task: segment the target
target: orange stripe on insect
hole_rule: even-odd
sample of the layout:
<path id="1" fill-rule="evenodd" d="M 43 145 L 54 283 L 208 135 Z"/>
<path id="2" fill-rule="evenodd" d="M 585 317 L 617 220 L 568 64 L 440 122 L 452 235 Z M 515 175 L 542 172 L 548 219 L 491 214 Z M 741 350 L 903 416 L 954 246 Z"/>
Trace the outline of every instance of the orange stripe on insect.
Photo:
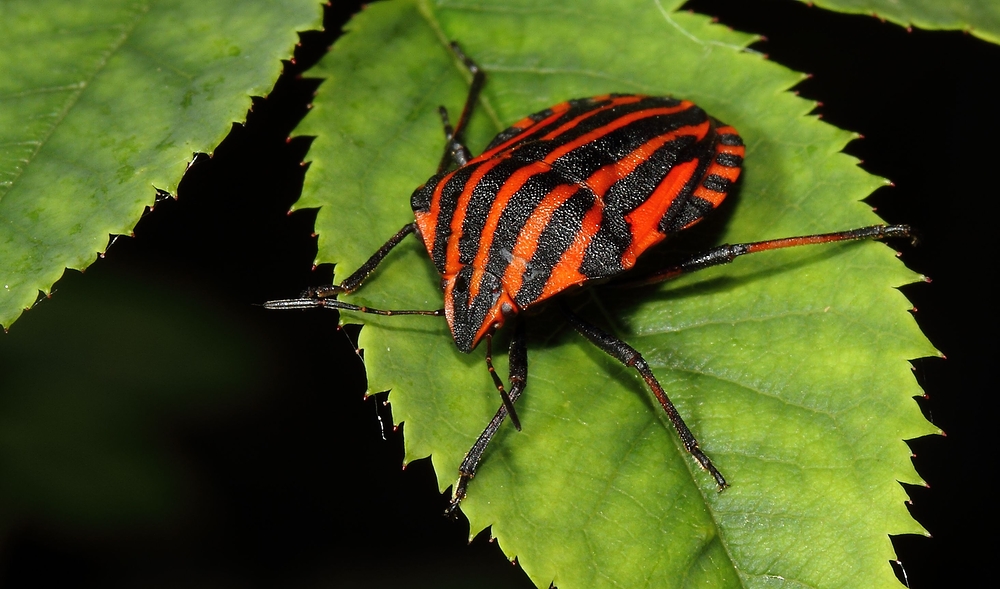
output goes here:
<path id="1" fill-rule="evenodd" d="M 608 104 L 587 111 L 550 132 L 541 138 L 543 140 L 552 140 L 557 138 L 564 133 L 574 128 L 584 121 L 600 113 L 620 105 L 636 103 L 647 97 L 639 95 L 624 96 L 611 99 L 609 94 L 592 98 L 593 102 L 599 102 L 612 99 Z"/>
<path id="2" fill-rule="evenodd" d="M 739 146 L 731 146 L 719 144 L 716 149 L 716 153 L 737 156 L 743 158 L 745 154 L 745 147 L 741 145 Z"/>
<path id="3" fill-rule="evenodd" d="M 663 145 L 682 136 L 693 136 L 697 141 L 705 136 L 709 129 L 709 122 L 705 122 L 696 126 L 683 127 L 654 137 L 615 163 L 600 168 L 584 182 L 599 198 L 603 198 L 613 184 L 633 173 L 640 165 L 648 160 Z"/>
<path id="4" fill-rule="evenodd" d="M 484 163 L 473 172 L 466 183 L 456 205 L 456 212 L 451 220 L 450 227 L 451 231 L 446 251 L 445 276 L 451 276 L 458 272 L 461 266 L 459 258 L 459 241 L 462 236 L 462 227 L 473 191 L 485 174 L 507 159 L 504 157 L 493 159 Z"/>
<path id="5" fill-rule="evenodd" d="M 436 236 L 436 228 L 440 212 L 441 199 L 443 190 L 447 183 L 450 181 L 457 171 L 457 169 L 442 178 L 435 187 L 431 200 L 430 206 L 428 212 L 423 212 L 415 211 L 415 218 L 426 248 L 430 255 L 433 257 L 434 248 Z"/>
<path id="6" fill-rule="evenodd" d="M 634 266 L 637 257 L 650 247 L 663 240 L 666 236 L 658 231 L 658 224 L 670 206 L 698 167 L 698 160 L 695 159 L 675 165 L 645 202 L 625 217 L 634 239 L 622 257 L 622 267 L 628 269 Z"/>
<path id="7" fill-rule="evenodd" d="M 556 187 L 548 193 L 534 210 L 519 234 L 513 250 L 502 282 L 507 292 L 516 293 L 520 290 L 526 276 L 531 274 L 530 262 L 536 252 L 541 234 L 548 225 L 555 211 L 581 189 L 580 185 L 572 184 L 564 184 Z"/>
<path id="8" fill-rule="evenodd" d="M 594 203 L 584 216 L 579 230 L 574 236 L 573 241 L 562 255 L 552 271 L 549 278 L 536 302 L 552 296 L 573 286 L 586 282 L 588 278 L 579 271 L 587 248 L 599 229 L 604 210 L 604 201 L 600 198 L 596 198 Z"/>
<path id="9" fill-rule="evenodd" d="M 729 188 L 739 175 L 739 170 L 714 164 L 708 167 L 702 179 L 703 183 L 698 186 L 693 193 L 694 196 L 701 198 L 711 203 L 713 207 L 718 207 L 728 194 Z M 729 183 L 724 189 L 720 190 L 713 186 L 708 184 L 706 179 L 714 175 L 716 180 L 720 178 Z"/>
<path id="10" fill-rule="evenodd" d="M 543 160 L 552 163 L 560 157 L 578 148 L 589 144 L 614 131 L 639 120 L 656 116 L 673 114 L 684 111 L 694 105 L 690 102 L 682 101 L 677 107 L 671 107 L 651 108 L 638 111 L 616 118 L 611 122 L 562 145 L 548 154 Z"/>
<path id="11" fill-rule="evenodd" d="M 726 197 L 727 193 L 723 192 L 718 192 L 707 189 L 700 185 L 692 194 L 696 197 L 711 203 L 713 208 L 717 208 Z M 690 226 L 689 224 L 684 227 Z"/>
<path id="12" fill-rule="evenodd" d="M 562 255 L 553 270 L 538 300 L 552 296 L 569 287 L 587 282 L 588 277 L 580 271 L 587 249 L 602 225 L 605 204 L 604 197 L 613 184 L 632 173 L 641 163 L 645 161 L 662 145 L 683 135 L 692 135 L 699 139 L 707 135 L 710 123 L 706 121 L 699 125 L 680 128 L 653 138 L 616 163 L 603 167 L 590 176 L 585 183 L 595 194 L 595 203 L 585 215 L 572 243 Z M 625 218 L 629 222 L 633 236 L 638 235 L 650 244 L 641 246 L 643 250 L 664 237 L 656 231 L 657 224 L 697 166 L 696 160 L 693 168 L 689 162 L 678 164 L 643 204 Z M 643 221 L 638 230 L 631 219 L 636 216 Z M 626 269 L 634 264 L 634 255 Z M 664 181 L 669 185 L 664 190 Z"/>
<path id="13" fill-rule="evenodd" d="M 522 132 L 494 148 L 481 154 L 468 163 L 473 163 L 486 160 L 503 151 L 515 143 L 521 141 L 532 134 L 531 129 L 538 130 L 555 121 L 570 109 L 570 105 L 567 101 L 549 108 L 553 113 L 545 118 L 537 122 L 527 116 L 511 126 L 521 128 Z"/>
<path id="14" fill-rule="evenodd" d="M 517 307 L 513 300 L 506 291 L 500 293 L 498 301 L 490 309 L 475 336 L 477 342 L 487 335 L 486 334 L 494 332 L 502 327 L 507 317 L 504 315 L 503 310 L 505 306 L 516 311 Z"/>
<path id="15" fill-rule="evenodd" d="M 479 286 L 488 261 L 490 249 L 497 226 L 501 217 L 513 195 L 523 187 L 526 182 L 536 175 L 550 170 L 550 166 L 542 162 L 534 162 L 520 168 L 507 179 L 497 193 L 480 236 L 479 249 L 473 263 L 473 272 L 470 288 L 470 301 L 479 293 Z"/>

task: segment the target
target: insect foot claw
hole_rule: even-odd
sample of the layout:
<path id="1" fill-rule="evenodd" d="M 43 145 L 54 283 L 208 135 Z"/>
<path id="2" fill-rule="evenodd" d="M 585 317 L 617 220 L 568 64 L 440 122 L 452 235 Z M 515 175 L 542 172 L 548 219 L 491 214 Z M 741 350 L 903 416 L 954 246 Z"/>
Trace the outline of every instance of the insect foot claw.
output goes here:
<path id="1" fill-rule="evenodd" d="M 916 246 L 919 241 L 918 237 L 910 225 L 902 224 L 900 225 L 891 225 L 885 226 L 882 230 L 882 235 L 876 239 L 890 239 L 909 238 L 910 246 Z"/>
<path id="2" fill-rule="evenodd" d="M 696 460 L 702 468 L 710 473 L 714 479 L 717 485 L 717 490 L 720 492 L 728 488 L 729 484 L 721 473 L 714 465 L 705 453 L 695 443 L 687 446 L 688 450 Z"/>
<path id="3" fill-rule="evenodd" d="M 463 472 L 454 488 L 452 498 L 444 513 L 445 516 L 451 519 L 457 519 L 458 508 L 461 502 L 465 497 L 468 483 L 471 477 Z"/>
<path id="4" fill-rule="evenodd" d="M 294 299 L 289 299 L 273 300 L 265 302 L 263 306 L 268 309 L 277 309 L 282 310 L 323 308 L 329 306 L 333 308 L 342 308 L 338 306 L 337 295 L 347 291 L 341 285 L 324 285 L 322 286 L 310 287 L 300 293 L 299 297 Z"/>
<path id="5" fill-rule="evenodd" d="M 453 496 L 447 508 L 445 509 L 444 514 L 447 518 L 453 520 L 457 519 L 458 515 L 459 507 L 462 498 L 455 496 Z"/>
<path id="6" fill-rule="evenodd" d="M 345 291 L 341 286 L 332 284 L 330 285 L 326 285 L 311 287 L 302 292 L 301 297 L 304 298 L 314 299 L 333 298 Z"/>
<path id="7" fill-rule="evenodd" d="M 447 508 L 445 509 L 444 514 L 448 519 L 454 520 L 458 518 L 458 514 L 459 500 L 453 497 Z"/>

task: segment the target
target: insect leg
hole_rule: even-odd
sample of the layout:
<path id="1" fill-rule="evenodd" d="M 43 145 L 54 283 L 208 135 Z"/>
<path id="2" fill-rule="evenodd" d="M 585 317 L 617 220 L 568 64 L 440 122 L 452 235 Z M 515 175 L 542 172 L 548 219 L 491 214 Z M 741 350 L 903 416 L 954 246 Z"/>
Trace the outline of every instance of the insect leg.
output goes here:
<path id="1" fill-rule="evenodd" d="M 617 284 L 621 286 L 641 286 L 662 282 L 681 275 L 709 267 L 729 263 L 739 256 L 763 251 L 808 245 L 844 241 L 868 239 L 878 240 L 901 237 L 912 237 L 912 229 L 907 225 L 878 225 L 832 233 L 802 236 L 747 243 L 721 245 L 696 255 L 679 265 L 661 270 L 649 276 L 632 281 L 624 281 Z"/>
<path id="2" fill-rule="evenodd" d="M 321 299 L 335 296 L 339 294 L 347 294 L 356 291 L 368 277 L 373 273 L 376 268 L 387 255 L 394 248 L 408 235 L 416 231 L 416 223 L 409 223 L 394 235 L 373 254 L 365 263 L 338 285 L 327 285 L 309 288 L 302 294 L 302 298 L 315 299 Z"/>
<path id="3" fill-rule="evenodd" d="M 486 341 L 487 348 L 486 357 L 486 362 L 488 370 L 501 397 L 502 402 L 511 419 L 512 423 L 517 431 L 521 430 L 520 422 L 514 409 L 513 404 L 508 395 L 501 380 L 494 369 L 492 361 L 492 334 L 486 334 Z"/>
<path id="4" fill-rule="evenodd" d="M 589 323 L 562 305 L 561 309 L 574 329 L 602 350 L 626 366 L 637 370 L 654 394 L 669 418 L 686 450 L 697 460 L 699 464 L 713 476 L 720 491 L 726 488 L 728 484 L 723 476 L 716 468 L 706 454 L 701 450 L 697 441 L 670 400 L 640 353 L 623 341 Z"/>
<path id="5" fill-rule="evenodd" d="M 445 513 L 450 516 L 454 515 L 460 503 L 466 495 L 469 482 L 475 475 L 484 452 L 488 444 L 499 428 L 508 412 L 506 404 L 502 404 L 499 408 L 490 422 L 467 453 L 459 469 L 459 479 L 454 487 L 452 499 Z M 512 406 L 521 395 L 526 385 L 527 375 L 527 353 L 523 321 L 518 321 L 515 328 L 509 351 L 509 371 L 510 391 L 509 398 Z"/>
<path id="6" fill-rule="evenodd" d="M 450 124 L 447 111 L 444 106 L 439 107 L 446 138 L 446 145 L 437 172 L 441 173 L 453 162 L 459 166 L 464 166 L 471 158 L 471 154 L 463 142 L 463 135 L 473 108 L 485 82 L 485 73 L 472 59 L 465 55 L 456 42 L 452 42 L 450 46 L 451 50 L 473 76 L 464 106 L 460 116 L 454 127 Z"/>
<path id="7" fill-rule="evenodd" d="M 416 223 L 411 223 L 406 225 L 392 237 L 359 268 L 339 285 L 328 285 L 308 288 L 299 298 L 267 301 L 263 306 L 269 309 L 289 310 L 294 309 L 327 308 L 354 311 L 385 316 L 400 315 L 417 315 L 444 316 L 444 310 L 385 310 L 352 304 L 336 300 L 336 296 L 342 293 L 350 293 L 358 289 L 390 251 L 408 235 L 416 230 Z"/>

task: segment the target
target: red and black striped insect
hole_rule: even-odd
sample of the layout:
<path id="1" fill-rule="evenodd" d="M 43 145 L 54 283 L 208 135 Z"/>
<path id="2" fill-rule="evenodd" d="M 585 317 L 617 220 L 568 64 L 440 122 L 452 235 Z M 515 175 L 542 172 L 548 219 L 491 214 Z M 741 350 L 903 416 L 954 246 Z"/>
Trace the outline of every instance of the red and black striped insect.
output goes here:
<path id="1" fill-rule="evenodd" d="M 630 94 L 612 94 L 567 101 L 526 117 L 496 136 L 481 155 L 472 158 L 461 137 L 485 78 L 482 70 L 453 44 L 453 52 L 474 76 L 459 122 L 452 128 L 444 107 L 439 107 L 447 142 L 436 174 L 410 196 L 415 222 L 407 224 L 341 284 L 309 289 L 300 298 L 268 302 L 266 307 L 282 309 L 324 307 L 386 315 L 402 314 L 445 315 L 458 349 L 468 353 L 485 339 L 487 365 L 503 404 L 463 460 L 449 511 L 456 509 L 478 467 L 485 448 L 508 414 L 517 430 L 521 429 L 513 405 L 525 389 L 528 367 L 524 325 L 519 313 L 571 289 L 623 275 L 648 248 L 695 224 L 723 201 L 740 175 L 745 148 L 737 131 L 713 118 L 688 100 Z M 375 309 L 335 300 L 337 295 L 356 291 L 391 250 L 412 232 L 422 241 L 441 278 L 445 308 L 433 311 Z M 559 308 L 573 328 L 604 351 L 641 375 L 663 408 L 688 452 L 712 475 L 720 491 L 728 485 L 724 477 L 705 454 L 639 351 L 560 304 Z M 881 225 L 834 233 L 720 246 L 631 283 L 645 285 L 711 266 L 728 263 L 740 255 L 785 247 L 849 240 L 909 236 L 909 227 Z M 515 322 L 509 355 L 509 395 L 492 366 L 492 335 L 507 322 Z"/>

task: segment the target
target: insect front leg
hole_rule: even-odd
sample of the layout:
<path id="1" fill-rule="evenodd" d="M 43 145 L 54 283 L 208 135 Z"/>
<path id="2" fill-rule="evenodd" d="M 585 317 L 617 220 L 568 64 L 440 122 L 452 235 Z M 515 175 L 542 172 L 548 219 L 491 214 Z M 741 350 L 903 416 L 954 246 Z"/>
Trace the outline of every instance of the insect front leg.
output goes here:
<path id="1" fill-rule="evenodd" d="M 415 232 L 417 228 L 416 223 L 411 223 L 406 225 L 377 250 L 365 263 L 338 285 L 327 285 L 309 288 L 302 294 L 303 298 L 321 299 L 335 296 L 339 294 L 347 294 L 357 290 L 389 253 L 394 248 L 408 235 Z"/>
<path id="2" fill-rule="evenodd" d="M 308 288 L 299 298 L 268 301 L 264 303 L 264 308 L 280 310 L 322 308 L 346 310 L 385 316 L 400 315 L 415 315 L 444 316 L 444 310 L 383 310 L 336 300 L 336 295 L 350 293 L 358 289 L 388 254 L 396 246 L 408 235 L 416 231 L 416 223 L 409 223 L 392 237 L 356 271 L 338 285 L 330 285 Z"/>
<path id="3" fill-rule="evenodd" d="M 469 482 L 475 475 L 487 445 L 498 430 L 508 413 L 506 404 L 502 404 L 498 409 L 490 422 L 467 453 L 459 469 L 459 479 L 453 489 L 453 496 L 445 514 L 453 517 L 461 501 L 465 498 Z M 520 397 L 526 385 L 528 365 L 525 334 L 523 321 L 518 321 L 515 326 L 508 357 L 510 390 L 508 395 L 511 405 Z"/>
<path id="4" fill-rule="evenodd" d="M 697 440 L 683 420 L 650 368 L 640 353 L 623 341 L 587 322 L 561 304 L 561 309 L 574 329 L 601 349 L 624 365 L 635 369 L 640 374 L 654 394 L 669 418 L 686 450 L 697 460 L 701 467 L 709 472 L 715 479 L 719 492 L 729 486 L 725 479 L 708 457 L 700 448 Z"/>

